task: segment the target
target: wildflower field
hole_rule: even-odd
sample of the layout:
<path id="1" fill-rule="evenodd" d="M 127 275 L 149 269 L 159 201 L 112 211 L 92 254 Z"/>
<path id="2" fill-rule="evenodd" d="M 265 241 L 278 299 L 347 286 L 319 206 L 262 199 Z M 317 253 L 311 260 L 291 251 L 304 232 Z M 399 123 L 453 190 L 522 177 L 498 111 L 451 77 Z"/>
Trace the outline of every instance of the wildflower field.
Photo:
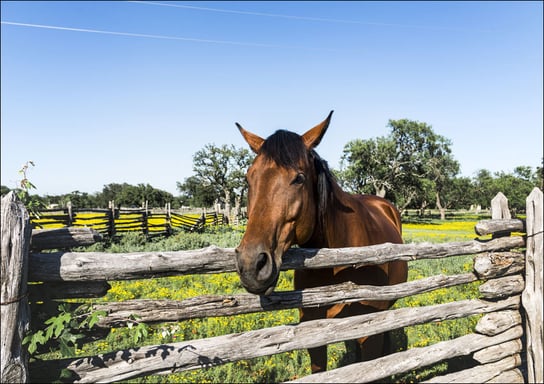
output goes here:
<path id="1" fill-rule="evenodd" d="M 285 310 L 263 313 L 189 320 L 148 326 L 145 338 L 138 340 L 130 328 L 113 328 L 104 339 L 83 345 L 74 351 L 76 356 L 87 356 L 126 348 L 196 339 L 298 322 L 298 310 Z M 275 382 L 289 380 L 310 374 L 310 364 L 307 351 L 301 350 L 214 367 L 162 376 L 151 376 L 130 380 L 130 382 L 157 383 Z M 105 297 L 93 301 L 97 302 L 120 301 L 140 298 L 180 300 L 205 294 L 224 294 L 245 292 L 235 272 L 222 274 L 186 276 L 118 282 L 110 282 L 112 287 Z M 220 226 L 200 234 L 180 232 L 173 236 L 160 239 L 147 239 L 139 233 L 127 233 L 118 241 L 107 244 L 100 243 L 77 251 L 95 251 L 122 252 L 195 249 L 214 244 L 220 247 L 236 247 L 243 234 L 243 228 Z M 439 243 L 470 240 L 476 237 L 474 229 L 477 219 L 463 220 L 431 220 L 424 223 L 414 223 L 408 222 L 403 225 L 403 237 L 405 242 L 435 242 Z M 393 334 L 399 349 L 406 347 L 420 347 L 460 336 L 471 332 L 479 317 L 473 316 L 468 318 L 409 327 Z M 445 259 L 412 261 L 409 265 L 409 281 L 439 274 L 456 274 L 472 270 L 473 257 L 469 255 Z M 393 308 L 436 304 L 478 296 L 478 282 L 468 285 L 438 290 L 398 300 Z M 450 364 L 464 364 L 458 359 L 389 379 L 394 382 L 412 382 L 424 380 L 437 373 L 444 373 Z M 352 355 L 343 342 L 329 346 L 329 370 L 350 362 Z M 277 290 L 293 290 L 293 271 L 282 272 Z M 60 358 L 59 352 L 52 352 L 41 358 Z"/>

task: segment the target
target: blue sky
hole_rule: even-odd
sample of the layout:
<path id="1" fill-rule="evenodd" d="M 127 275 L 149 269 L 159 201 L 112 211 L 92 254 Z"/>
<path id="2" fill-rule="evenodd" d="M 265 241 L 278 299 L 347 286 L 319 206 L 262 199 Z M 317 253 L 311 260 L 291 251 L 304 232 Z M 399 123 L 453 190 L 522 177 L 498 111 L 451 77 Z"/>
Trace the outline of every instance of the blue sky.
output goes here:
<path id="1" fill-rule="evenodd" d="M 192 155 L 208 143 L 246 146 L 233 123 L 237 122 L 265 138 L 279 128 L 302 133 L 324 119 L 330 110 L 334 110 L 333 121 L 317 152 L 337 169 L 345 143 L 356 138 L 367 139 L 388 134 L 387 120 L 406 118 L 430 124 L 436 132 L 452 140 L 454 157 L 461 163 L 461 175 L 472 177 L 478 169 L 511 172 L 517 165 L 539 166 L 543 155 L 543 2 L 116 2 L 1 2 L 1 183 L 13 189 L 20 178 L 18 171 L 28 159 L 37 164 L 28 174 L 40 194 L 63 194 L 76 190 L 93 193 L 114 182 L 146 183 L 177 195 L 176 183 L 192 175 Z"/>

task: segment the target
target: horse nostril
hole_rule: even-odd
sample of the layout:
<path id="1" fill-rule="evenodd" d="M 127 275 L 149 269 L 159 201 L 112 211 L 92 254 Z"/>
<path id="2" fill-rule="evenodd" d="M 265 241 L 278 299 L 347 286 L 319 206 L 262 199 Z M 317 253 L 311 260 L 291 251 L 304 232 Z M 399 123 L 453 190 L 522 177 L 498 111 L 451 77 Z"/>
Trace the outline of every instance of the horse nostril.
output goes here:
<path id="1" fill-rule="evenodd" d="M 256 266 L 257 272 L 261 271 L 266 265 L 268 260 L 268 256 L 267 253 L 263 253 L 265 252 L 258 254 Z"/>

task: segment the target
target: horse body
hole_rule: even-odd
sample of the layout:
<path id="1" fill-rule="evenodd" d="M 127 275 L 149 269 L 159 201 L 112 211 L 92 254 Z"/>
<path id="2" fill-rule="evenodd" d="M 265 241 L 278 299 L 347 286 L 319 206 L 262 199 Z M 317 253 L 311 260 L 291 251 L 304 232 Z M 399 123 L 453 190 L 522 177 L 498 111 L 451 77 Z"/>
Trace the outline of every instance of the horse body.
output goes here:
<path id="1" fill-rule="evenodd" d="M 340 190 L 335 196 L 342 199 L 342 205 L 347 208 L 340 210 L 331 210 L 327 215 L 329 224 L 328 229 L 322 236 L 315 236 L 307 243 L 300 246 L 307 248 L 328 248 L 355 247 L 379 244 L 387 242 L 402 243 L 400 218 L 395 208 L 386 200 L 376 196 L 366 195 L 350 195 Z M 295 270 L 295 289 L 301 289 L 326 285 L 338 284 L 348 281 L 361 285 L 391 285 L 406 281 L 407 277 L 407 266 L 405 262 L 395 262 L 372 266 L 367 266 L 360 268 L 342 267 L 314 270 Z M 329 307 L 300 309 L 300 321 L 306 321 L 323 318 L 345 317 L 363 314 L 387 309 L 394 303 L 390 301 L 362 301 L 357 303 L 343 304 L 337 304 Z M 356 359 L 361 361 L 375 359 L 383 354 L 384 344 L 383 335 L 377 335 L 356 340 L 359 346 L 356 350 Z M 326 369 L 327 359 L 327 346 L 309 349 L 312 365 L 312 372 L 318 372 Z"/>
<path id="2" fill-rule="evenodd" d="M 279 131 L 265 140 L 237 126 L 257 157 L 246 174 L 249 185 L 248 202 L 248 225 L 243 238 L 237 249 L 237 269 L 242 283 L 249 292 L 268 295 L 272 292 L 278 279 L 282 255 L 294 244 L 310 248 L 331 248 L 364 246 L 388 242 L 401 243 L 401 225 L 399 213 L 387 200 L 372 195 L 352 195 L 345 192 L 338 186 L 325 161 L 320 158 L 314 150 L 321 140 L 330 122 L 331 112 L 327 119 L 301 136 L 288 131 Z M 407 281 L 407 262 L 393 262 L 380 265 L 357 268 L 347 267 L 295 271 L 295 290 L 350 281 L 357 284 L 388 285 Z M 388 309 L 394 303 L 390 301 L 364 301 L 359 303 L 342 304 L 318 308 L 305 308 L 300 310 L 300 320 L 305 321 L 328 317 L 344 317 Z M 383 354 L 383 335 L 378 335 L 358 340 L 360 347 L 357 351 L 358 360 L 366 360 L 378 357 Z M 313 372 L 325 370 L 327 361 L 327 346 L 309 349 Z"/>

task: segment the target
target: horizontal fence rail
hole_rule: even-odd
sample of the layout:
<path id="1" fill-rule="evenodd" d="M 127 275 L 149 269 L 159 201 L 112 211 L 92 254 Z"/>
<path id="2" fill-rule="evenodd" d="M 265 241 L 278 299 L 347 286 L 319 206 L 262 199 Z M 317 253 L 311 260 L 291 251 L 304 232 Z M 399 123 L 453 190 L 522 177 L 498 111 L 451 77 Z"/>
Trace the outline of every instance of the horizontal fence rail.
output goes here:
<path id="1" fill-rule="evenodd" d="M 214 246 L 209 247 L 197 250 L 166 252 L 103 253 L 97 252 L 71 252 L 37 253 L 30 255 L 29 281 L 83 281 L 124 280 L 170 276 L 174 275 L 235 272 L 235 248 L 221 248 Z M 293 248 L 287 251 L 283 259 L 282 270 L 311 268 L 323 268 L 345 266 L 359 267 L 399 260 L 411 261 L 421 259 L 434 259 L 452 256 L 501 251 L 525 246 L 524 238 L 519 237 L 506 237 L 485 241 L 478 240 L 438 244 L 423 243 L 417 244 L 397 244 L 387 243 L 365 247 L 318 249 Z"/>
<path id="2" fill-rule="evenodd" d="M 405 308 L 339 319 L 314 320 L 294 325 L 287 325 L 240 333 L 164 345 L 142 347 L 118 351 L 93 357 L 89 357 L 36 362 L 30 369 L 38 375 L 34 377 L 39 381 L 46 381 L 52 379 L 51 373 L 59 373 L 63 369 L 68 369 L 81 383 L 103 381 L 112 382 L 140 376 L 144 373 L 179 372 L 192 369 L 228 363 L 236 361 L 318 346 L 381 333 L 401 327 L 498 311 L 519 308 L 520 296 L 515 296 L 500 302 L 487 302 L 480 300 L 468 300 L 426 307 L 424 311 L 413 308 Z M 97 371 L 97 367 L 107 368 Z"/>

